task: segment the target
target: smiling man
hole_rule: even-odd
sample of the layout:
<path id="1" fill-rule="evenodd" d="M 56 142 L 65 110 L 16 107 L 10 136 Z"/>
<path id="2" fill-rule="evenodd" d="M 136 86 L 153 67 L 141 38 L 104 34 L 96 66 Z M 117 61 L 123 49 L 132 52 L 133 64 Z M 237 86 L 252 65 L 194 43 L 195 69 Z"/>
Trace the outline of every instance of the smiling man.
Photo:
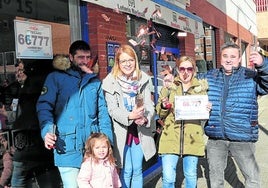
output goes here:
<path id="1" fill-rule="evenodd" d="M 256 70 L 252 70 L 241 66 L 241 62 L 240 49 L 238 45 L 233 43 L 225 43 L 221 49 L 221 68 L 212 70 L 205 74 L 209 85 L 208 94 L 210 103 L 212 101 L 212 107 L 209 120 L 204 128 L 206 134 L 209 138 L 207 145 L 207 155 L 210 173 L 211 188 L 224 188 L 224 171 L 226 167 L 229 151 L 237 163 L 245 178 L 245 187 L 250 188 L 260 188 L 260 174 L 258 165 L 255 156 L 255 143 L 258 139 L 258 114 L 257 95 L 264 95 L 268 93 L 268 61 L 261 56 L 258 52 L 251 52 L 249 61 L 255 65 Z"/>
<path id="2" fill-rule="evenodd" d="M 101 132 L 107 135 L 113 144 L 113 140 L 111 122 L 101 86 L 101 82 L 98 78 L 97 75 L 92 72 L 88 64 L 91 58 L 91 50 L 89 45 L 85 41 L 79 40 L 72 43 L 69 49 L 69 58 L 71 62 L 71 67 L 66 70 L 60 70 L 52 72 L 46 79 L 42 92 L 37 104 L 37 111 L 40 124 L 42 138 L 43 138 L 46 149 L 54 149 L 54 156 L 55 164 L 58 168 L 63 182 L 64 188 L 74 188 L 78 187 L 76 180 L 83 158 L 83 153 L 86 140 L 92 132 Z M 56 130 L 52 128 L 56 126 Z"/>

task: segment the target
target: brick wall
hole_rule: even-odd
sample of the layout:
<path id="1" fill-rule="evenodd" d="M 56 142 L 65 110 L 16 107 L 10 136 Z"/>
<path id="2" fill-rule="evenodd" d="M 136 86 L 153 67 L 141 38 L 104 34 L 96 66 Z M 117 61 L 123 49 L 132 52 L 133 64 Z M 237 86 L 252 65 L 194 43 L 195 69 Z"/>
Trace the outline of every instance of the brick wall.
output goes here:
<path id="1" fill-rule="evenodd" d="M 89 41 L 92 51 L 93 56 L 98 55 L 99 69 L 99 76 L 102 80 L 107 74 L 107 67 L 108 63 L 107 58 L 106 42 L 115 42 L 121 44 L 127 43 L 126 30 L 126 14 L 116 13 L 115 11 L 96 5 L 88 3 L 88 9 L 89 37 Z M 107 16 L 107 21 L 105 20 L 104 16 Z"/>
<path id="2" fill-rule="evenodd" d="M 217 67 L 219 66 L 220 58 L 220 47 L 224 42 L 224 38 L 225 32 L 230 34 L 237 38 L 238 40 L 237 44 L 240 45 L 240 41 L 242 41 L 251 44 L 253 43 L 253 37 L 248 28 L 245 28 L 240 25 L 228 16 L 209 3 L 205 0 L 191 0 L 191 6 L 186 9 L 192 13 L 193 13 L 202 18 L 204 22 L 209 24 L 216 28 L 215 30 L 216 50 L 216 57 Z"/>

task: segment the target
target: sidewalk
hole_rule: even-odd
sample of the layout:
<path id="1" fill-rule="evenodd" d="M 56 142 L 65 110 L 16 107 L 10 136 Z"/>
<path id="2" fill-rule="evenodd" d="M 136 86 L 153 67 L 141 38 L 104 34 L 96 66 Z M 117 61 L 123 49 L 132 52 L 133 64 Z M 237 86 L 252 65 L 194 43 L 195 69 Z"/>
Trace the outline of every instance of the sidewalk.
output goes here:
<path id="1" fill-rule="evenodd" d="M 268 159 L 267 161 L 268 154 L 268 95 L 267 95 L 260 98 L 258 102 L 259 102 L 259 122 L 260 126 L 259 133 L 259 139 L 256 143 L 256 155 L 257 161 L 259 165 L 261 173 L 261 188 L 267 187 L 268 183 Z M 229 157 L 227 167 L 225 171 L 225 188 L 244 188 L 244 178 L 232 157 Z M 209 188 L 209 184 L 208 167 L 207 160 L 204 158 L 200 158 L 198 166 L 198 181 L 197 188 Z M 144 188 L 162 188 L 161 170 L 161 166 L 154 171 L 154 177 L 151 177 L 151 179 L 145 179 L 145 183 Z M 184 179 L 182 169 L 181 161 L 179 161 L 177 168 L 177 175 L 176 188 L 184 188 Z"/>

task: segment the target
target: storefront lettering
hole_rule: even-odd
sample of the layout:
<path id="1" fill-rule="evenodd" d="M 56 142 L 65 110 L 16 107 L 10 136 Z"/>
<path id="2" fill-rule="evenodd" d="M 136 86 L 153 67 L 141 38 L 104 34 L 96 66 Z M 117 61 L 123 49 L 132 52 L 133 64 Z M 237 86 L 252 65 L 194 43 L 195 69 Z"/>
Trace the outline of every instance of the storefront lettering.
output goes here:
<path id="1" fill-rule="evenodd" d="M 53 16 L 55 22 L 56 21 L 60 22 L 67 21 L 65 17 L 57 16 Z"/>
<path id="2" fill-rule="evenodd" d="M 164 18 L 156 17 L 153 19 L 159 23 L 165 24 L 166 26 L 167 22 Z"/>
<path id="3" fill-rule="evenodd" d="M 194 34 L 196 34 L 200 36 L 204 36 L 204 31 L 201 18 L 197 16 L 186 10 L 173 10 L 172 8 L 161 3 L 159 5 L 156 0 L 150 1 L 145 1 L 141 4 L 136 0 L 115 0 L 113 1 L 89 1 L 92 3 L 97 4 L 104 7 L 112 9 L 118 13 L 122 12 L 135 15 L 135 16 L 144 18 L 148 20 L 153 19 L 154 22 L 180 29 L 181 30 L 189 31 Z M 164 0 L 181 8 L 185 9 L 185 0 Z M 161 10 L 161 16 L 154 15 L 156 10 Z M 176 21 L 178 24 L 177 26 Z"/>
<path id="4" fill-rule="evenodd" d="M 30 14 L 32 13 L 32 9 L 33 11 L 31 4 L 32 6 L 32 1 L 28 0 L 23 1 L 21 0 L 17 0 L 18 6 L 18 7 L 17 11 L 20 12 Z M 24 5 L 23 3 L 24 1 Z"/>
<path id="5" fill-rule="evenodd" d="M 123 12 L 126 12 L 131 13 L 131 9 L 122 5 L 117 4 L 118 11 L 119 10 Z"/>
<path id="6" fill-rule="evenodd" d="M 0 9 L 2 9 L 4 5 L 9 5 L 11 1 L 12 0 L 0 0 Z"/>
<path id="7" fill-rule="evenodd" d="M 177 23 L 171 22 L 171 24 L 170 25 L 175 28 L 180 29 L 181 29 L 180 25 Z"/>
<path id="8" fill-rule="evenodd" d="M 116 41 L 117 40 L 115 36 L 109 35 L 104 38 L 107 40 L 112 41 Z"/>
<path id="9" fill-rule="evenodd" d="M 183 25 L 183 30 L 188 32 L 192 33 L 192 31 L 190 27 L 184 26 Z"/>
<path id="10" fill-rule="evenodd" d="M 16 10 L 18 13 L 22 13 L 31 14 L 33 11 L 33 9 L 32 5 L 34 3 L 30 0 L 17 0 L 15 5 L 15 1 L 7 0 L 0 0 L 0 9 L 6 9 L 8 7 L 13 6 L 11 7 L 16 6 Z"/>
<path id="11" fill-rule="evenodd" d="M 145 17 L 145 13 L 143 12 L 141 12 L 135 9 L 132 9 L 132 14 L 136 15 L 138 17 Z"/>

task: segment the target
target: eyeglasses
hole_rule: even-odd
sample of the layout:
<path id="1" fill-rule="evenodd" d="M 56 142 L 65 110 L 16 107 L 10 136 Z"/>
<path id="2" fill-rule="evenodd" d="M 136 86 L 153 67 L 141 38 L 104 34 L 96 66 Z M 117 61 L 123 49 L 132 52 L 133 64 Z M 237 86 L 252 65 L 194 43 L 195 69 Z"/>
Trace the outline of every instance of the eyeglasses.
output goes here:
<path id="1" fill-rule="evenodd" d="M 186 70 L 188 73 L 192 73 L 194 69 L 193 67 L 179 67 L 178 69 L 180 73 L 184 73 Z"/>
<path id="2" fill-rule="evenodd" d="M 123 60 L 119 60 L 119 63 L 122 65 L 127 65 L 127 63 L 132 63 L 136 60 L 135 59 L 131 59 L 125 60 L 127 59 Z"/>

